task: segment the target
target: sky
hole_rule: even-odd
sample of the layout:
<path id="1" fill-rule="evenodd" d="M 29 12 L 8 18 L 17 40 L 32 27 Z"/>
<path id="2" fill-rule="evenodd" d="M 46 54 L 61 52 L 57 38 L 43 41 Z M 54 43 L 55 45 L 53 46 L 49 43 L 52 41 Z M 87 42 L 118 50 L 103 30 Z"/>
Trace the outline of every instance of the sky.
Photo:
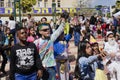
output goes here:
<path id="1" fill-rule="evenodd" d="M 91 4 L 92 7 L 96 5 L 101 5 L 106 6 L 115 5 L 116 0 L 90 0 L 92 1 Z"/>

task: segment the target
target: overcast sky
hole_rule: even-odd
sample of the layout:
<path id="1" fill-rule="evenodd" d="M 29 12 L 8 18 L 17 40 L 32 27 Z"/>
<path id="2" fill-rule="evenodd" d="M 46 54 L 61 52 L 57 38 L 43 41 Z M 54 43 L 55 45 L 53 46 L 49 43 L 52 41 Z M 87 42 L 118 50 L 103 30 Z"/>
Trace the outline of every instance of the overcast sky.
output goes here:
<path id="1" fill-rule="evenodd" d="M 105 5 L 106 6 L 115 5 L 116 0 L 94 0 L 91 2 L 92 6 L 99 5 Z"/>

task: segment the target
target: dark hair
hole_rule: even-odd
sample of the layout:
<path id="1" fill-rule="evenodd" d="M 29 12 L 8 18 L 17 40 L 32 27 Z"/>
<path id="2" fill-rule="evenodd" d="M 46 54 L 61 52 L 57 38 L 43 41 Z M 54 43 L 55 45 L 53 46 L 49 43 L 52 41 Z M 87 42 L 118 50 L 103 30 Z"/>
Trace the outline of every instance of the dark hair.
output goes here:
<path id="1" fill-rule="evenodd" d="M 85 56 L 87 57 L 86 50 L 86 45 L 91 43 L 87 42 L 89 41 L 80 41 L 78 47 L 78 53 L 76 63 L 74 74 L 75 74 L 75 78 L 79 78 L 79 80 L 81 80 L 81 76 L 80 69 L 79 62 L 78 62 L 80 57 Z"/>
<path id="2" fill-rule="evenodd" d="M 85 20 L 85 16 L 83 15 L 78 15 L 82 17 L 82 20 Z"/>
<path id="3" fill-rule="evenodd" d="M 93 46 L 93 47 L 97 44 L 99 47 L 98 42 L 94 42 L 96 43 L 92 43 L 91 46 Z"/>
<path id="4" fill-rule="evenodd" d="M 41 19 L 41 23 L 44 18 L 46 22 L 47 20 L 47 18 L 46 17 L 42 17 Z"/>
<path id="5" fill-rule="evenodd" d="M 11 20 L 14 20 L 14 17 L 12 15 L 8 18 Z"/>
<path id="6" fill-rule="evenodd" d="M 21 22 L 17 22 L 15 25 L 16 32 L 18 29 L 19 31 L 19 28 L 23 27 L 22 23 Z"/>
<path id="7" fill-rule="evenodd" d="M 86 45 L 91 43 L 88 42 L 90 41 L 80 41 L 78 47 L 78 58 L 82 57 L 82 56 L 87 57 L 90 56 L 86 54 Z"/>
<path id="8" fill-rule="evenodd" d="M 18 29 L 17 27 L 17 32 L 23 29 L 25 30 L 25 28 L 23 27 L 19 27 Z"/>
<path id="9" fill-rule="evenodd" d="M 31 17 L 31 14 L 27 14 L 27 15 Z"/>
<path id="10" fill-rule="evenodd" d="M 33 28 L 34 29 L 33 25 L 32 27 L 31 25 L 29 28 L 28 36 L 30 36 L 30 30 Z"/>
<path id="11" fill-rule="evenodd" d="M 69 17 L 69 13 L 66 11 L 65 11 L 61 14 L 61 18 L 63 18 L 68 19 Z"/>

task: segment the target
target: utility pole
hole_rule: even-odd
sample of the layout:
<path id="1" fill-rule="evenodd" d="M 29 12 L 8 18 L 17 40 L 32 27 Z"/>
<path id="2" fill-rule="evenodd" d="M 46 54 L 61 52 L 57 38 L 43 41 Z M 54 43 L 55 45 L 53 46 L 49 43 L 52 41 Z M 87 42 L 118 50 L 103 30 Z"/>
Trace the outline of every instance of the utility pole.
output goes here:
<path id="1" fill-rule="evenodd" d="M 19 1 L 19 21 L 21 24 L 21 9 L 20 0 Z"/>
<path id="2" fill-rule="evenodd" d="M 14 0 L 14 16 L 16 22 L 16 0 Z"/>
<path id="3" fill-rule="evenodd" d="M 21 11 L 20 0 L 14 0 L 14 12 L 15 22 L 16 20 L 16 2 L 18 2 L 18 4 L 19 8 L 18 6 L 19 12 L 19 22 L 21 22 Z"/>
<path id="4" fill-rule="evenodd" d="M 54 29 L 56 25 L 56 3 L 52 3 L 52 13 L 54 25 Z"/>

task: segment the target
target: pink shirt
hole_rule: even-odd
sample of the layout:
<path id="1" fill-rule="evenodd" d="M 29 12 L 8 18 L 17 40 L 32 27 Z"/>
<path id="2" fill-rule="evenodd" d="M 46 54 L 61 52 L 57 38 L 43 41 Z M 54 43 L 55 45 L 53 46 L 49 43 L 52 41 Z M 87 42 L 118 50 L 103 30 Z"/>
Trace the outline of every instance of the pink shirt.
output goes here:
<path id="1" fill-rule="evenodd" d="M 33 36 L 29 36 L 27 39 L 28 42 L 34 42 L 35 40 Z"/>

